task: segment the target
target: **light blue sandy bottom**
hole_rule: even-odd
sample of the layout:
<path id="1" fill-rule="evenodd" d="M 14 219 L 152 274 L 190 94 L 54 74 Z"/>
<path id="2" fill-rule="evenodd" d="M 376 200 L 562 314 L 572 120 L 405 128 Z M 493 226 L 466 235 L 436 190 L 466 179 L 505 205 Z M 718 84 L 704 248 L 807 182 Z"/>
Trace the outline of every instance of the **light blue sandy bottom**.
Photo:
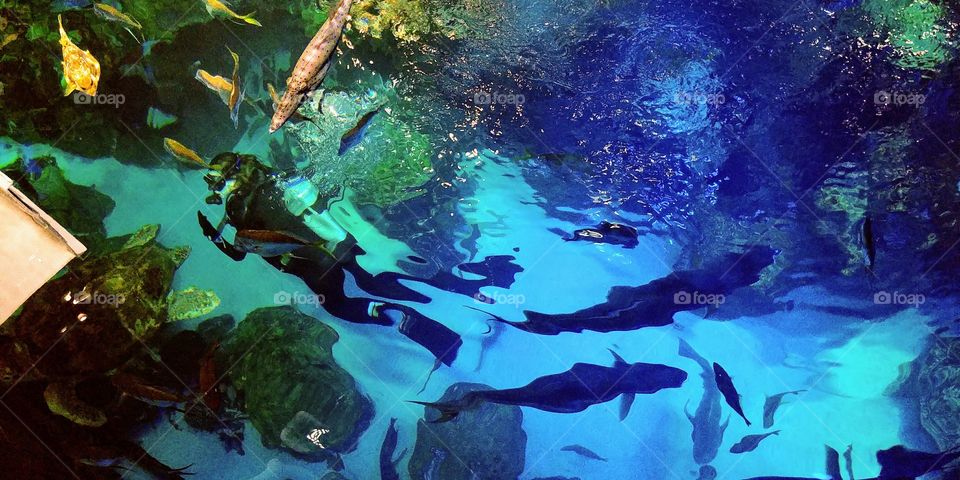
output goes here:
<path id="1" fill-rule="evenodd" d="M 416 425 L 424 409 L 405 401 L 438 399 L 449 384 L 463 380 L 507 388 L 522 385 L 539 376 L 566 370 L 575 362 L 610 364 L 609 348 L 617 349 L 627 361 L 671 364 L 691 372 L 684 387 L 638 398 L 627 421 L 618 422 L 615 402 L 594 406 L 581 413 L 562 415 L 525 408 L 523 426 L 528 436 L 525 477 L 563 475 L 591 479 L 632 478 L 689 478 L 697 468 L 691 457 L 690 427 L 682 406 L 698 404 L 703 389 L 696 364 L 676 355 L 680 335 L 704 356 L 723 365 L 735 378 L 748 416 L 759 425 L 764 395 L 806 388 L 807 394 L 789 399 L 779 411 L 776 426 L 782 433 L 763 442 L 754 454 L 737 456 L 725 453 L 743 435 L 760 432 L 733 417 L 715 466 L 723 478 L 735 479 L 761 475 L 824 476 L 823 445 L 828 444 L 840 451 L 853 444 L 854 471 L 862 478 L 879 474 L 873 452 L 900 443 L 901 409 L 883 392 L 897 377 L 900 365 L 917 357 L 930 330 L 921 314 L 909 309 L 883 321 L 836 317 L 810 308 L 814 306 L 864 306 L 864 299 L 845 298 L 818 288 L 802 288 L 785 295 L 797 305 L 792 311 L 725 322 L 707 321 L 692 313 L 678 313 L 676 326 L 606 334 L 588 333 L 538 337 L 502 325 L 486 336 L 486 318 L 465 306 L 470 299 L 410 284 L 436 300 L 420 310 L 464 335 L 466 344 L 454 368 L 440 368 L 422 395 L 416 395 L 434 361 L 426 351 L 390 329 L 344 323 L 316 310 L 307 312 L 329 322 L 342 336 L 334 351 L 337 361 L 352 374 L 376 405 L 376 416 L 356 450 L 344 458 L 348 478 L 376 478 L 378 451 L 390 418 L 396 416 L 401 439 L 397 451 L 413 449 Z M 551 218 L 533 202 L 535 191 L 524 183 L 517 165 L 481 157 L 464 159 L 465 174 L 480 184 L 475 196 L 463 199 L 460 214 L 470 223 L 481 225 L 478 257 L 510 253 L 524 269 L 509 292 L 490 290 L 487 295 L 511 295 L 523 305 L 493 305 L 492 311 L 511 320 L 522 320 L 521 309 L 563 313 L 598 303 L 613 285 L 638 285 L 668 274 L 678 248 L 652 236 L 644 237 L 637 249 L 625 250 L 615 246 L 561 241 L 549 228 L 571 230 L 582 227 Z M 235 264 L 203 238 L 194 215 L 199 208 L 215 219 L 221 214 L 203 203 L 206 188 L 200 173 L 183 173 L 170 169 L 147 170 L 104 159 L 89 160 L 54 151 L 71 182 L 95 186 L 118 204 L 106 223 L 109 234 L 126 234 L 146 223 L 161 223 L 161 243 L 191 246 L 193 253 L 178 273 L 175 288 L 193 285 L 216 290 L 223 304 L 214 314 L 230 313 L 241 320 L 251 309 L 272 304 L 276 291 L 310 292 L 297 277 L 285 276 L 255 257 Z M 327 469 L 323 464 L 307 464 L 261 446 L 256 431 L 247 424 L 244 456 L 224 452 L 217 437 L 161 421 L 144 431 L 141 445 L 171 467 L 192 464 L 193 479 L 253 478 L 273 459 L 318 475 Z M 382 258 L 366 260 L 374 270 L 399 260 L 405 252 L 397 244 L 378 250 Z M 587 460 L 559 448 L 574 443 L 584 445 L 610 460 L 606 463 Z M 361 245 L 386 244 L 376 231 L 359 237 Z M 597 220 L 616 218 L 617 213 L 600 209 L 584 212 Z M 497 226 L 493 213 L 506 218 Z"/>

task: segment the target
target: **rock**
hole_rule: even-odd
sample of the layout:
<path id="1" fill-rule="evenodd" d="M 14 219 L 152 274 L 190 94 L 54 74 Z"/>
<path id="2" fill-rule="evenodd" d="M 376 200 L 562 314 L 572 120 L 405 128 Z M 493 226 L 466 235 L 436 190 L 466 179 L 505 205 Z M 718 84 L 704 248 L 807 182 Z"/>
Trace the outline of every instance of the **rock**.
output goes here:
<path id="1" fill-rule="evenodd" d="M 174 258 L 174 251 L 153 243 L 105 254 L 70 264 L 71 273 L 50 281 L 25 303 L 20 317 L 4 326 L 9 336 L 0 345 L 6 354 L 0 356 L 0 371 L 3 377 L 20 372 L 29 373 L 29 379 L 76 379 L 91 374 L 105 373 L 122 365 L 155 334 L 160 326 L 167 321 L 167 297 L 177 265 Z M 36 368 L 29 368 L 37 360 Z"/>
<path id="2" fill-rule="evenodd" d="M 919 400 L 921 425 L 934 439 L 942 451 L 950 450 L 960 443 L 960 339 L 941 337 L 933 343 L 927 353 L 915 362 L 916 378 L 912 391 L 916 392 Z"/>
<path id="3" fill-rule="evenodd" d="M 48 407 L 52 413 L 62 416 L 81 426 L 94 427 L 101 427 L 108 421 L 104 412 L 81 401 L 77 396 L 74 383 L 63 383 L 52 383 L 47 386 L 43 393 L 44 398 Z"/>
<path id="4" fill-rule="evenodd" d="M 195 285 L 183 290 L 171 293 L 168 299 L 168 315 L 170 320 L 177 321 L 195 318 L 208 314 L 217 308 L 220 304 L 220 300 L 216 293 L 212 291 L 199 289 Z"/>
<path id="5" fill-rule="evenodd" d="M 227 333 L 235 327 L 236 321 L 232 315 L 226 314 L 212 317 L 201 322 L 197 327 L 196 331 L 207 343 L 211 343 L 222 340 L 226 337 Z"/>
<path id="6" fill-rule="evenodd" d="M 524 469 L 526 435 L 522 428 L 522 412 L 519 407 L 485 403 L 478 408 L 464 411 L 454 420 L 444 423 L 433 424 L 428 422 L 435 419 L 439 414 L 431 409 L 427 411 L 425 419 L 418 422 L 417 439 L 408 467 L 410 476 L 415 479 L 430 478 L 455 479 L 517 479 Z M 450 401 L 472 391 L 491 388 L 481 384 L 457 383 L 449 387 L 438 402 Z"/>
<path id="7" fill-rule="evenodd" d="M 290 307 L 271 307 L 254 310 L 224 341 L 220 352 L 225 358 L 217 362 L 222 365 L 235 365 L 228 375 L 245 400 L 244 410 L 259 433 L 264 445 L 271 448 L 281 448 L 310 459 L 332 459 L 337 454 L 352 450 L 372 415 L 372 405 L 357 389 L 354 378 L 336 363 L 331 349 L 338 338 L 337 333 L 327 325 Z"/>

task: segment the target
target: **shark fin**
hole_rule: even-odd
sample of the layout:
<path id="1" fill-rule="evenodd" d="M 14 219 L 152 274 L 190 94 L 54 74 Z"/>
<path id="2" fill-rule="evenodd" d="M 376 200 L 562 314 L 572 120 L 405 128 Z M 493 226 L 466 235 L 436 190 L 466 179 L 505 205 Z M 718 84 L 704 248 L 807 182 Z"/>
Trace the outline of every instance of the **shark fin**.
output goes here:
<path id="1" fill-rule="evenodd" d="M 616 365 L 614 366 L 625 366 L 629 364 L 621 357 L 621 356 L 611 349 L 608 349 L 613 356 L 615 360 L 614 364 Z"/>
<path id="2" fill-rule="evenodd" d="M 622 423 L 628 415 L 633 404 L 635 399 L 635 394 L 631 393 L 623 393 L 620 397 L 619 419 Z"/>

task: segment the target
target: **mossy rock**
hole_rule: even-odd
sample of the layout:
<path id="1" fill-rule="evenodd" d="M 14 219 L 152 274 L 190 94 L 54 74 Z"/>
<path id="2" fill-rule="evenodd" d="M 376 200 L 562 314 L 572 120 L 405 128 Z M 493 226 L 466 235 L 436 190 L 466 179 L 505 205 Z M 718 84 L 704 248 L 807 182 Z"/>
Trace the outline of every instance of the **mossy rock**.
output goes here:
<path id="1" fill-rule="evenodd" d="M 192 285 L 186 289 L 171 293 L 168 299 L 168 315 L 170 320 L 177 321 L 198 318 L 211 312 L 219 306 L 221 301 L 214 291 L 200 289 Z"/>
<path id="2" fill-rule="evenodd" d="M 417 439 L 408 467 L 411 478 L 441 478 L 446 480 L 473 479 L 517 479 L 524 470 L 526 435 L 522 428 L 522 412 L 520 407 L 483 403 L 479 408 L 463 411 L 455 419 L 445 423 L 428 423 L 438 416 L 438 412 L 428 409 L 426 418 L 418 422 Z M 449 387 L 438 402 L 448 402 L 460 397 L 471 391 L 491 389 L 483 384 L 457 383 Z"/>
<path id="3" fill-rule="evenodd" d="M 960 338 L 940 338 L 933 343 L 927 353 L 915 362 L 916 379 L 914 387 L 906 390 L 917 393 L 919 400 L 921 425 L 933 438 L 941 450 L 948 450 L 960 444 Z"/>
<path id="4" fill-rule="evenodd" d="M 282 448 L 303 457 L 314 459 L 329 459 L 336 454 L 353 450 L 358 437 L 366 427 L 372 412 L 372 405 L 358 390 L 354 378 L 336 363 L 331 350 L 339 336 L 333 329 L 316 319 L 289 307 L 271 307 L 254 310 L 245 318 L 222 345 L 221 354 L 226 357 L 220 364 L 235 365 L 228 374 L 245 399 L 245 412 L 260 435 L 264 445 L 271 448 Z M 292 425 L 294 418 L 311 418 L 316 420 L 315 429 L 325 430 L 317 440 L 320 445 L 312 450 L 283 439 L 295 433 L 305 436 L 312 432 L 300 432 L 297 425 Z"/>
<path id="5" fill-rule="evenodd" d="M 150 340 L 167 318 L 167 298 L 177 266 L 174 251 L 152 243 L 73 262 L 70 266 L 70 272 L 49 282 L 26 302 L 19 317 L 4 326 L 8 337 L 1 344 L 5 354 L 0 356 L 0 377 L 6 378 L 29 372 L 31 379 L 77 379 L 88 375 L 106 373 L 124 364 L 142 343 Z M 29 367 L 37 361 L 36 368 Z"/>

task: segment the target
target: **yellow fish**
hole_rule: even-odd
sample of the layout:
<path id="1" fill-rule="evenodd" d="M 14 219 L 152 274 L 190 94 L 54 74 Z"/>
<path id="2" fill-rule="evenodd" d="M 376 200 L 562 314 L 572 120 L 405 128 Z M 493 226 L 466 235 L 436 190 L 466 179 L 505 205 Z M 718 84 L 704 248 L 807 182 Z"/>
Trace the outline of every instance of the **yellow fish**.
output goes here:
<path id="1" fill-rule="evenodd" d="M 93 3 L 93 9 L 95 14 L 107 20 L 115 21 L 136 29 L 142 30 L 142 25 L 132 17 L 121 12 L 112 6 L 102 3 Z"/>
<path id="2" fill-rule="evenodd" d="M 164 146 L 165 150 L 181 162 L 193 167 L 202 167 L 208 169 L 212 169 L 209 163 L 205 161 L 194 151 L 188 148 L 175 140 L 168 138 L 164 138 Z"/>
<path id="3" fill-rule="evenodd" d="M 234 66 L 232 76 L 232 86 L 227 104 L 230 111 L 230 117 L 234 124 L 235 128 L 238 126 L 239 107 L 242 100 L 243 94 L 241 90 L 239 75 L 239 56 L 228 47 L 227 48 L 234 60 Z"/>
<path id="4" fill-rule="evenodd" d="M 216 0 L 203 0 L 207 11 L 212 16 L 216 16 L 215 14 L 218 12 L 234 19 L 242 21 L 255 26 L 262 26 L 259 22 L 252 17 L 253 13 L 245 15 L 239 15 L 230 9 L 226 1 Z"/>
<path id="5" fill-rule="evenodd" d="M 63 74 L 66 84 L 66 90 L 64 96 L 70 95 L 73 91 L 77 90 L 94 97 L 96 94 L 101 71 L 99 61 L 88 51 L 82 50 L 71 41 L 63 27 L 61 18 L 58 14 L 59 28 L 63 59 Z"/>
<path id="6" fill-rule="evenodd" d="M 6 46 L 17 39 L 19 34 L 15 33 L 11 33 L 7 35 L 1 40 L 0 41 L 0 49 L 4 48 Z"/>
<path id="7" fill-rule="evenodd" d="M 209 89 L 218 94 L 218 95 L 224 103 L 229 105 L 229 100 L 231 93 L 233 90 L 233 83 L 229 80 L 221 76 L 215 76 L 202 69 L 198 69 L 195 78 Z"/>

